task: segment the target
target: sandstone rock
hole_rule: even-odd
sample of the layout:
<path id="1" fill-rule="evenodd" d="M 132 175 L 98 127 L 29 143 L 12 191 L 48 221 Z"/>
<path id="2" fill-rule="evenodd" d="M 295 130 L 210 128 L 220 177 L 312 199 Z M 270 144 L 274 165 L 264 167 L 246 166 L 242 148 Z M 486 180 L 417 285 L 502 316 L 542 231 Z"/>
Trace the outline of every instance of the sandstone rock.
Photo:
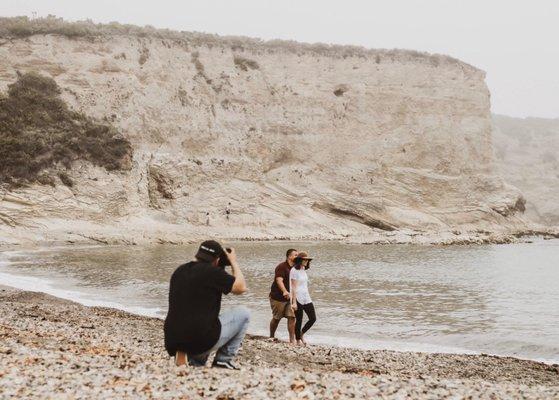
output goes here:
<path id="1" fill-rule="evenodd" d="M 323 239 L 356 237 L 371 241 L 385 241 L 387 232 L 396 230 L 420 233 L 454 229 L 465 231 L 511 231 L 525 226 L 517 199 L 493 169 L 492 133 L 489 96 L 482 71 L 452 58 L 407 51 L 359 50 L 349 47 L 322 48 L 299 44 L 279 45 L 249 41 L 241 50 L 226 39 L 212 38 L 211 46 L 200 40 L 191 43 L 125 35 L 68 38 L 61 35 L 36 35 L 25 38 L 13 38 L 0 47 L 0 90 L 16 78 L 16 71 L 34 70 L 53 77 L 61 87 L 67 103 L 93 117 L 110 121 L 132 142 L 134 152 L 129 171 L 109 172 L 85 163 L 76 163 L 69 175 L 73 183 L 71 190 L 63 185 L 36 185 L 3 193 L 0 198 L 0 230 L 4 243 L 41 240 L 94 240 L 102 243 L 183 242 L 207 235 L 235 238 L 314 238 Z M 229 221 L 224 213 L 227 207 L 231 209 Z"/>
<path id="2" fill-rule="evenodd" d="M 525 204 L 519 204 L 520 208 L 526 207 L 526 218 L 543 225 L 559 227 L 559 165 L 559 120 L 535 118 L 528 118 L 524 119 L 493 115 L 494 129 L 494 140 L 495 162 L 498 171 L 507 181 L 522 190 L 525 200 Z"/>

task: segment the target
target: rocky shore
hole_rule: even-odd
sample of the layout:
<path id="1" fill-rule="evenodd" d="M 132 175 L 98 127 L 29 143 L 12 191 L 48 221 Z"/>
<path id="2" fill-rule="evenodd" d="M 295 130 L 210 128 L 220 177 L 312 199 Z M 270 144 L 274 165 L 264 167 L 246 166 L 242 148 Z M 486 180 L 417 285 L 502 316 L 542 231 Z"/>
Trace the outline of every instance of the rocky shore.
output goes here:
<path id="1" fill-rule="evenodd" d="M 428 232 L 430 231 L 403 230 L 388 232 L 372 230 L 365 234 L 322 234 L 294 235 L 292 231 L 277 235 L 245 231 L 242 227 L 237 229 L 227 225 L 219 227 L 202 227 L 196 231 L 187 232 L 162 229 L 149 235 L 146 231 L 136 231 L 132 226 L 125 232 L 121 232 L 115 227 L 99 227 L 74 231 L 61 227 L 50 229 L 48 233 L 22 228 L 13 228 L 0 224 L 0 248 L 6 248 L 34 246 L 38 243 L 45 245 L 99 244 L 104 245 L 136 245 L 169 244 L 181 245 L 195 243 L 210 237 L 217 237 L 227 241 L 331 241 L 355 244 L 403 244 L 426 245 L 461 245 L 484 244 L 504 244 L 530 242 L 534 238 L 541 238 L 547 240 L 559 238 L 559 227 L 553 228 L 538 226 L 528 226 L 524 229 L 499 232 L 480 230 L 470 231 L 448 230 Z"/>
<path id="2" fill-rule="evenodd" d="M 482 355 L 459 355 L 382 351 L 367 351 L 323 346 L 291 347 L 283 343 L 272 343 L 261 337 L 250 337 L 245 341 L 239 357 L 240 371 L 227 371 L 209 368 L 194 369 L 174 366 L 163 349 L 162 320 L 133 315 L 113 309 L 87 307 L 40 293 L 22 291 L 2 286 L 0 290 L 0 398 L 166 398 L 267 399 L 418 398 L 424 399 L 445 398 L 517 398 L 540 399 L 559 398 L 559 366 L 523 360 Z"/>

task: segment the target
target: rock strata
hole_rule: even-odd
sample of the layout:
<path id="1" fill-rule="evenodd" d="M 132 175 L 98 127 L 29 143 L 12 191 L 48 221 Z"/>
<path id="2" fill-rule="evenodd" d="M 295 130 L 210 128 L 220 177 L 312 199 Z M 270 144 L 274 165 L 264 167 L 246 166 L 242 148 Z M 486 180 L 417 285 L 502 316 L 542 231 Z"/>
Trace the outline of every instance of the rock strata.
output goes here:
<path id="1" fill-rule="evenodd" d="M 533 221 L 548 227 L 559 227 L 559 165 L 559 119 L 528 118 L 524 119 L 493 115 L 494 129 L 494 140 L 495 162 L 499 172 L 506 180 L 520 189 L 525 197 L 526 217 Z"/>
<path id="2" fill-rule="evenodd" d="M 0 192 L 0 231 L 3 241 L 15 243 L 40 240 L 79 241 L 85 236 L 108 242 L 147 242 L 192 240 L 196 235 L 259 239 L 288 238 L 384 240 L 390 232 L 413 232 L 413 236 L 458 230 L 472 235 L 481 230 L 503 235 L 528 228 L 522 215 L 520 190 L 505 183 L 494 168 L 489 94 L 484 72 L 450 57 L 407 51 L 368 50 L 351 47 L 301 44 L 150 30 L 140 35 L 134 27 L 74 25 L 57 21 L 27 21 L 27 30 L 4 18 L 0 25 L 0 33 L 5 39 L 0 47 L 0 91 L 16 80 L 17 72 L 35 71 L 55 79 L 67 104 L 93 118 L 111 124 L 131 142 L 134 152 L 130 171 L 113 172 L 76 160 L 67 176 L 73 183 L 71 187 L 57 182 Z M 231 215 L 228 221 L 224 212 L 230 202 Z"/>

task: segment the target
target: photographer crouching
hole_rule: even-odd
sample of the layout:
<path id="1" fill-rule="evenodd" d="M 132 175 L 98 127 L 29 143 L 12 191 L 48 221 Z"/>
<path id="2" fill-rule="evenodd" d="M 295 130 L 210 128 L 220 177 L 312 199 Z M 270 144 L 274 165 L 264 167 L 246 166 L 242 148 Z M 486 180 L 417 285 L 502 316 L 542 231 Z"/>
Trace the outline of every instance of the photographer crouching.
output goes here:
<path id="1" fill-rule="evenodd" d="M 174 356 L 176 366 L 184 365 L 187 359 L 191 366 L 204 366 L 211 352 L 216 351 L 212 367 L 238 369 L 232 361 L 239 349 L 249 324 L 250 314 L 246 307 L 237 307 L 220 314 L 222 294 L 243 294 L 247 289 L 244 277 L 237 263 L 235 249 L 225 249 L 216 241 L 210 240 L 202 243 L 199 248 L 194 260 L 178 267 L 173 274 L 170 281 L 169 302 L 169 309 L 164 325 L 165 347 L 170 356 Z M 224 268 L 231 265 L 232 274 L 227 273 Z"/>

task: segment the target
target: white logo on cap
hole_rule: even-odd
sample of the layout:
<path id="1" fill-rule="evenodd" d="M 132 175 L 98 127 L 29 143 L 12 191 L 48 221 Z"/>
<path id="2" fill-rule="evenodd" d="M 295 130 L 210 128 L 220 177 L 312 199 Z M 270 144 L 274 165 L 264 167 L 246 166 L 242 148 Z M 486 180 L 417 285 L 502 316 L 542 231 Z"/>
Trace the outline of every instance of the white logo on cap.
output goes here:
<path id="1" fill-rule="evenodd" d="M 205 246 L 200 246 L 200 248 L 207 251 L 212 253 L 216 253 L 216 250 L 209 248 Z"/>

